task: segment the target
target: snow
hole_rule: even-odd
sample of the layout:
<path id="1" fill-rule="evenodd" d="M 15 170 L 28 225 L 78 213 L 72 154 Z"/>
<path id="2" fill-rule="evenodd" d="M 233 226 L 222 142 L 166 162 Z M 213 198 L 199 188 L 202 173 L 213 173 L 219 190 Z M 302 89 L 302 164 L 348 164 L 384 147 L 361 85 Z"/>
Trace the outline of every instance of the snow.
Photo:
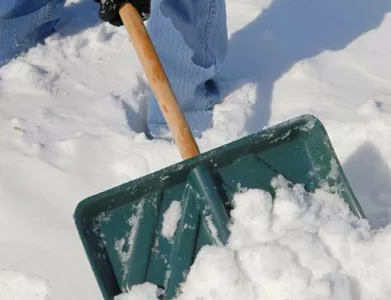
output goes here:
<path id="1" fill-rule="evenodd" d="M 47 299 L 48 293 L 48 287 L 45 282 L 40 279 L 39 278 L 23 274 L 10 270 L 0 270 L 0 291 L 1 299 L 6 300 L 43 300 Z"/>
<path id="2" fill-rule="evenodd" d="M 316 115 L 325 126 L 348 179 L 368 218 L 368 223 L 351 219 L 341 201 L 322 191 L 304 197 L 298 186 L 293 191 L 280 186 L 278 206 L 271 209 L 269 196 L 262 191 L 247 191 L 237 195 L 238 205 L 232 213 L 234 220 L 229 247 L 204 247 L 183 287 L 183 299 L 201 296 L 224 299 L 282 299 L 299 295 L 304 299 L 390 299 L 390 283 L 391 157 L 391 67 L 389 63 L 391 50 L 391 5 L 389 1 L 349 0 L 288 1 L 276 0 L 227 0 L 229 35 L 229 51 L 220 78 L 224 101 L 215 108 L 214 125 L 197 142 L 203 152 L 296 116 L 307 113 Z M 77 233 L 72 216 L 76 205 L 84 198 L 173 164 L 182 160 L 175 145 L 167 141 L 150 141 L 144 136 L 147 100 L 151 91 L 124 28 L 117 28 L 97 22 L 97 5 L 91 1 L 68 0 L 57 32 L 40 45 L 0 69 L 0 215 L 1 299 L 101 299 L 100 294 Z M 132 291 L 151 298 L 157 289 L 143 285 Z"/>
<path id="3" fill-rule="evenodd" d="M 129 293 L 116 296 L 114 300 L 148 300 L 155 299 L 157 300 L 156 295 L 158 295 L 158 288 L 155 286 L 149 283 L 144 283 L 146 284 L 134 285 Z"/>
<path id="4" fill-rule="evenodd" d="M 171 240 L 175 234 L 179 220 L 181 219 L 182 212 L 181 203 L 180 201 L 173 201 L 163 216 L 162 235 L 169 240 Z"/>
<path id="5" fill-rule="evenodd" d="M 120 240 L 115 240 L 115 249 L 117 253 L 123 269 L 124 270 L 123 275 L 123 279 L 127 278 L 129 267 L 131 261 L 130 259 L 132 255 L 134 247 L 136 233 L 139 231 L 139 225 L 142 218 L 143 210 L 143 205 L 144 205 L 143 201 L 138 204 L 136 215 L 132 216 L 128 221 L 129 226 L 132 228 L 127 237 L 119 239 Z"/>
<path id="6" fill-rule="evenodd" d="M 334 254 L 334 249 L 350 247 L 349 236 L 361 231 L 368 231 L 367 223 L 360 224 L 350 214 L 344 202 L 332 195 L 320 190 L 313 194 L 307 194 L 299 184 L 290 189 L 282 178 L 275 178 L 276 198 L 272 207 L 271 196 L 263 191 L 251 190 L 235 195 L 235 209 L 231 212 L 234 222 L 231 229 L 232 233 L 227 247 L 203 247 L 183 287 L 183 294 L 177 299 L 240 299 L 243 294 L 245 299 L 271 299 L 276 300 L 301 298 L 306 299 L 331 299 L 335 292 L 340 299 L 352 299 L 349 280 L 345 273 L 345 265 L 348 261 Z M 345 232 L 339 232 L 339 243 L 334 243 L 335 233 L 327 229 L 335 224 L 340 228 L 346 228 Z M 386 272 L 382 283 L 387 282 L 391 275 Z M 338 291 L 333 290 L 337 284 Z M 357 275 L 350 272 L 351 277 Z"/>

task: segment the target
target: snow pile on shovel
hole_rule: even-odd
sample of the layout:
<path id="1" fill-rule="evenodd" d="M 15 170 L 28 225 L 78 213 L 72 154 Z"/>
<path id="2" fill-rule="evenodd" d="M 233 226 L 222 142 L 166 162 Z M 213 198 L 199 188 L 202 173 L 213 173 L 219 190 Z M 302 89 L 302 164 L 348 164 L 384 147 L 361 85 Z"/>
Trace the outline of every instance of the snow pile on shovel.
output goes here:
<path id="1" fill-rule="evenodd" d="M 209 299 L 233 300 L 240 299 L 253 300 L 257 299 L 278 300 L 294 299 L 313 300 L 338 300 L 375 299 L 382 300 L 391 299 L 391 288 L 389 284 L 391 277 L 391 227 L 376 231 L 371 230 L 366 220 L 359 220 L 351 214 L 347 205 L 338 197 L 320 189 L 313 193 L 307 193 L 301 185 L 292 185 L 280 176 L 272 181 L 277 193 L 273 205 L 271 195 L 261 190 L 249 190 L 235 195 L 235 208 L 231 213 L 232 219 L 231 236 L 227 247 L 207 246 L 201 249 L 182 287 L 178 300 Z M 115 300 L 143 299 L 148 300 L 155 299 L 159 289 L 148 283 L 133 287 L 129 294 L 118 296 Z"/>

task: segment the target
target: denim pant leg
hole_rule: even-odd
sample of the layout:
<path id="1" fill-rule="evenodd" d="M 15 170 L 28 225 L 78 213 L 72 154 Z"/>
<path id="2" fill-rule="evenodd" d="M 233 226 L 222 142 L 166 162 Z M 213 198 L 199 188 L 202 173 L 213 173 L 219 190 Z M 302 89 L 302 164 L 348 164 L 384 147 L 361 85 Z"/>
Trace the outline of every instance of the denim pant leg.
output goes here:
<path id="1" fill-rule="evenodd" d="M 4 1 L 0 8 L 0 39 L 1 43 L 0 50 L 0 66 L 10 60 L 23 51 L 27 50 L 41 41 L 46 37 L 53 32 L 53 29 L 59 18 L 62 9 L 66 0 L 0 0 Z"/>
<path id="2" fill-rule="evenodd" d="M 203 131 L 211 126 L 213 106 L 220 100 L 216 89 L 208 89 L 205 82 L 215 76 L 225 57 L 228 43 L 226 19 L 225 0 L 152 0 L 151 14 L 147 27 L 152 40 L 183 111 L 193 133 L 196 137 L 200 137 Z M 148 107 L 148 127 L 151 135 L 155 137 L 166 136 L 168 128 L 155 99 L 151 100 Z"/>

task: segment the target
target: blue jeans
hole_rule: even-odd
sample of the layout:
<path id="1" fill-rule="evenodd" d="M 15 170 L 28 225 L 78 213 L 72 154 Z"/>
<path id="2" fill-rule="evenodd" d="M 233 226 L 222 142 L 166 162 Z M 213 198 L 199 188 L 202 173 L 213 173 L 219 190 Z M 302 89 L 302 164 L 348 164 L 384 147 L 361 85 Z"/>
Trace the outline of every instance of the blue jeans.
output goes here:
<path id="1" fill-rule="evenodd" d="M 152 0 L 151 14 L 147 27 L 181 107 L 194 135 L 199 137 L 203 131 L 211 126 L 213 105 L 219 101 L 218 90 L 212 85 L 206 85 L 207 81 L 215 76 L 225 57 L 227 49 L 227 37 L 225 0 Z M 59 18 L 65 0 L 0 0 L 0 66 L 20 53 L 33 46 L 50 34 Z M 166 123 L 155 99 L 152 99 L 148 107 L 148 127 L 151 135 L 155 137 L 164 136 L 168 131 Z"/>
<path id="2" fill-rule="evenodd" d="M 147 25 L 149 33 L 167 74 L 182 109 L 193 133 L 197 137 L 201 136 L 202 132 L 211 126 L 213 106 L 220 100 L 217 88 L 204 84 L 216 75 L 226 55 L 228 41 L 226 19 L 225 0 L 152 0 L 151 15 Z M 166 123 L 156 102 L 153 98 L 148 107 L 148 127 L 152 136 L 164 136 L 168 130 Z"/>
<path id="3" fill-rule="evenodd" d="M 2 2 L 0 5 L 0 66 L 4 64 L 17 55 L 35 45 L 51 33 L 59 18 L 60 13 L 66 0 L 0 0 Z"/>

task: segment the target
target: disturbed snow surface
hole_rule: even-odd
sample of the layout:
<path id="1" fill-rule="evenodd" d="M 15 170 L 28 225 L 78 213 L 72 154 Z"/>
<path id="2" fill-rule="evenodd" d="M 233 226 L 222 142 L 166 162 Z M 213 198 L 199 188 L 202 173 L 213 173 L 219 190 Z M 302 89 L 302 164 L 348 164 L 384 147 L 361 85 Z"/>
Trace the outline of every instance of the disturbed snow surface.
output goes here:
<path id="1" fill-rule="evenodd" d="M 184 297 L 211 295 L 231 297 L 247 295 L 249 299 L 266 295 L 271 299 L 300 296 L 309 299 L 389 299 L 389 225 L 391 218 L 391 72 L 390 57 L 391 3 L 387 1 L 339 0 L 227 0 L 229 35 L 229 52 L 219 79 L 223 94 L 223 102 L 216 107 L 213 127 L 197 142 L 203 152 L 292 117 L 311 112 L 323 122 L 356 195 L 367 215 L 370 226 L 347 217 L 347 210 L 338 200 L 321 193 L 307 197 L 311 205 L 302 203 L 301 196 L 287 194 L 280 198 L 281 206 L 270 211 L 266 195 L 260 191 L 250 191 L 242 196 L 244 207 L 238 206 L 233 215 L 235 221 L 229 248 L 204 248 L 184 286 Z M 96 5 L 91 1 L 68 0 L 58 32 L 48 38 L 45 45 L 40 45 L 0 69 L 0 215 L 1 299 L 86 299 L 97 299 L 101 297 L 75 229 L 72 216 L 77 203 L 84 198 L 167 166 L 181 159 L 175 145 L 165 141 L 148 141 L 144 135 L 146 106 L 150 93 L 138 60 L 123 28 L 116 28 L 98 22 Z M 215 276 L 213 281 L 198 281 L 205 273 L 220 274 L 223 264 L 227 270 L 223 276 Z M 323 205 L 317 214 L 312 211 L 323 198 L 337 206 Z M 150 296 L 154 287 L 147 286 Z M 227 290 L 218 289 L 226 283 Z M 296 283 L 288 288 L 286 282 Z"/>

